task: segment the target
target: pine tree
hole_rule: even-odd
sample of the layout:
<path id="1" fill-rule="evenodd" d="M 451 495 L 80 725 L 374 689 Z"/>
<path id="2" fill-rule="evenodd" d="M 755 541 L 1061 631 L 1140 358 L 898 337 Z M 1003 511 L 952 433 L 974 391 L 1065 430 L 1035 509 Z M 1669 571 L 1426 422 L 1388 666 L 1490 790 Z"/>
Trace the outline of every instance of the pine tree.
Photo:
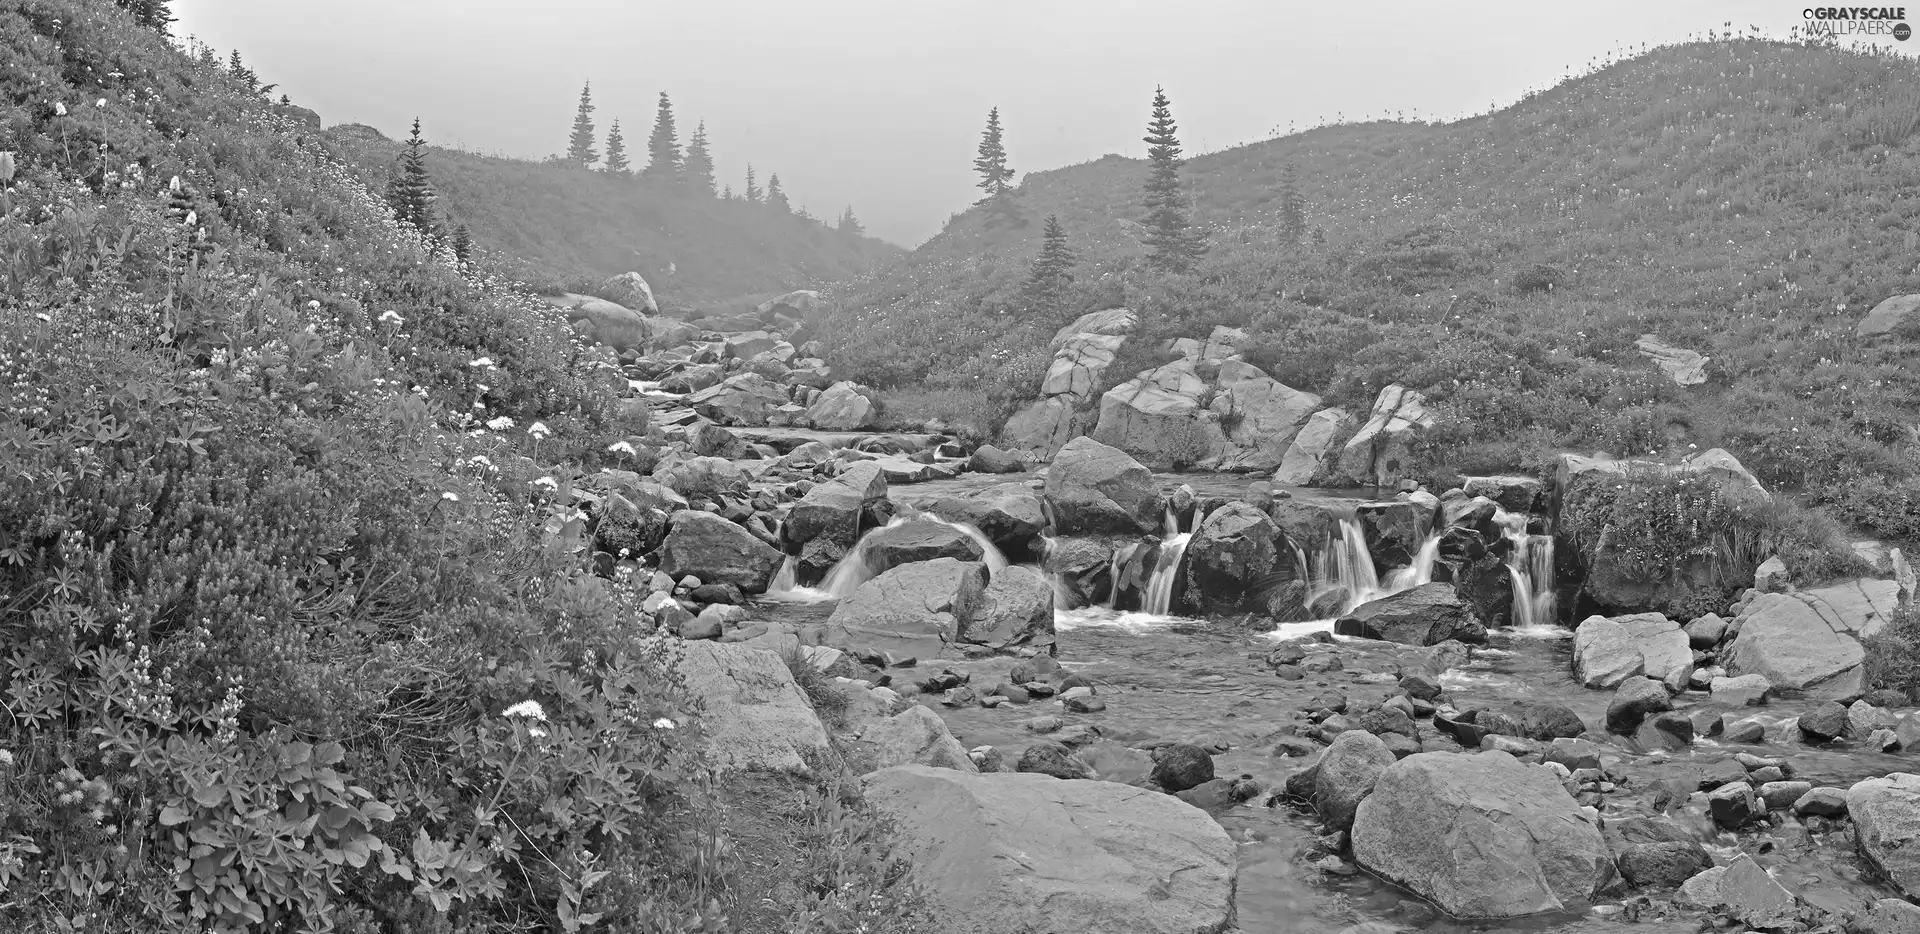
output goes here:
<path id="1" fill-rule="evenodd" d="M 629 167 L 624 140 L 618 119 L 613 122 L 607 138 L 603 170 L 611 174 L 622 175 L 629 174 Z"/>
<path id="2" fill-rule="evenodd" d="M 228 64 L 228 70 L 231 75 L 245 85 L 249 91 L 258 91 L 259 83 L 257 75 L 243 64 L 241 55 L 236 48 L 231 53 Z"/>
<path id="3" fill-rule="evenodd" d="M 678 183 L 682 169 L 682 154 L 677 138 L 674 118 L 669 97 L 664 91 L 660 93 L 656 118 L 648 144 L 650 157 L 648 164 L 641 174 L 643 178 L 663 183 Z"/>
<path id="4" fill-rule="evenodd" d="M 398 221 L 412 227 L 423 235 L 430 236 L 434 235 L 433 205 L 435 198 L 425 160 L 425 142 L 420 133 L 420 122 L 417 117 L 413 124 L 412 132 L 398 161 L 398 168 L 389 184 L 388 198 Z"/>
<path id="5" fill-rule="evenodd" d="M 175 20 L 167 6 L 170 0 L 116 0 L 116 5 L 131 12 L 137 22 L 142 26 L 156 31 L 163 35 L 169 34 L 169 25 Z"/>
<path id="6" fill-rule="evenodd" d="M 1280 190 L 1279 194 L 1282 232 L 1289 242 L 1297 243 L 1306 235 L 1305 212 L 1305 202 L 1299 192 L 1297 173 L 1294 165 L 1290 162 L 1284 165 L 1279 182 Z"/>
<path id="7" fill-rule="evenodd" d="M 847 236 L 856 238 L 864 235 L 864 227 L 856 217 L 850 205 L 848 205 L 838 220 L 836 226 L 838 232 Z"/>
<path id="8" fill-rule="evenodd" d="M 990 110 L 987 124 L 978 147 L 974 168 L 982 178 L 976 185 L 986 193 L 976 204 L 987 206 L 989 225 L 1018 222 L 1021 218 L 1013 200 L 1011 181 L 1016 173 L 1006 165 L 1007 158 L 1003 140 L 1003 129 L 996 106 Z"/>
<path id="9" fill-rule="evenodd" d="M 726 184 L 720 194 L 721 200 L 732 200 L 734 197 L 730 184 Z"/>
<path id="10" fill-rule="evenodd" d="M 744 199 L 751 203 L 759 203 L 762 199 L 762 190 L 757 186 L 754 166 L 749 162 L 746 169 L 746 184 L 744 192 Z"/>
<path id="11" fill-rule="evenodd" d="M 1164 90 L 1156 87 L 1149 126 L 1149 135 L 1143 139 L 1148 143 L 1149 172 L 1145 187 L 1147 243 L 1152 264 L 1166 271 L 1187 272 L 1204 247 L 1190 227 L 1179 174 L 1183 161 L 1175 124 Z"/>
<path id="12" fill-rule="evenodd" d="M 1073 280 L 1071 270 L 1076 261 L 1076 256 L 1068 244 L 1066 234 L 1056 215 L 1049 215 L 1045 221 L 1042 249 L 1033 262 L 1023 292 L 1033 310 L 1051 313 L 1057 312 L 1066 295 L 1066 290 Z"/>
<path id="13" fill-rule="evenodd" d="M 683 164 L 684 181 L 688 189 L 694 193 L 706 197 L 713 197 L 715 190 L 714 163 L 711 156 L 703 120 L 697 126 L 688 145 Z"/>
<path id="14" fill-rule="evenodd" d="M 595 148 L 595 128 L 591 115 L 595 109 L 590 97 L 590 82 L 588 82 L 581 93 L 570 140 L 570 145 L 567 157 L 569 161 L 582 168 L 590 167 L 598 159 L 598 154 Z"/>
<path id="15" fill-rule="evenodd" d="M 472 246 L 470 231 L 465 224 L 460 224 L 455 228 L 452 239 L 452 249 L 457 260 L 464 266 L 470 261 Z"/>
<path id="16" fill-rule="evenodd" d="M 790 203 L 781 186 L 777 172 L 770 175 L 765 195 L 765 200 L 767 204 L 782 213 L 790 213 Z"/>

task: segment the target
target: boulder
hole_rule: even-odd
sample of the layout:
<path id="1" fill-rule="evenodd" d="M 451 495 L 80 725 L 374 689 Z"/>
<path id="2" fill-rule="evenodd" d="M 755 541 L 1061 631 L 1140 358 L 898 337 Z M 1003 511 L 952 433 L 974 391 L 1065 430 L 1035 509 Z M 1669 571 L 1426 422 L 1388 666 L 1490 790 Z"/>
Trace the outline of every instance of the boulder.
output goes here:
<path id="1" fill-rule="evenodd" d="M 1620 682 L 1607 710 L 1605 720 L 1606 730 L 1617 734 L 1632 735 L 1648 715 L 1672 710 L 1671 697 L 1663 684 L 1646 677 L 1633 677 Z"/>
<path id="2" fill-rule="evenodd" d="M 1027 464 L 1019 454 L 1001 449 L 990 444 L 985 444 L 974 450 L 967 461 L 967 470 L 978 473 L 999 474 L 1021 473 L 1027 469 Z"/>
<path id="3" fill-rule="evenodd" d="M 1249 364 L 1234 359 L 1221 364 L 1217 384 L 1219 389 L 1209 407 L 1226 427 L 1226 439 L 1231 447 L 1221 461 L 1222 469 L 1272 471 L 1282 465 L 1295 437 L 1320 405 L 1321 397 L 1288 387 Z"/>
<path id="4" fill-rule="evenodd" d="M 1142 373 L 1112 388 L 1101 396 L 1098 423 L 1093 435 L 1157 467 L 1190 465 L 1208 458 L 1225 446 L 1225 440 L 1216 417 L 1202 407 L 1203 399 L 1212 389 L 1196 372 L 1192 360 L 1179 360 Z"/>
<path id="5" fill-rule="evenodd" d="M 1362 867 L 1427 899 L 1449 915 L 1460 919 L 1505 918 L 1551 911 L 1576 910 L 1614 877 L 1614 864 L 1599 830 L 1547 768 L 1526 765 L 1502 751 L 1475 754 L 1425 753 L 1410 755 L 1388 767 L 1358 808 L 1351 834 L 1352 855 Z"/>
<path id="6" fill-rule="evenodd" d="M 855 546 L 862 527 L 884 521 L 892 512 L 885 475 L 880 467 L 869 461 L 852 465 L 832 480 L 815 485 L 793 506 L 782 528 L 782 537 L 789 546 L 800 548 L 800 575 L 802 581 L 816 581 Z"/>
<path id="7" fill-rule="evenodd" d="M 962 643 L 987 646 L 998 651 L 1010 651 L 1021 648 L 1048 648 L 1055 644 L 1055 599 L 1052 587 L 1045 577 L 1031 568 L 1016 565 L 1006 567 L 991 576 L 973 618 L 960 624 L 958 640 Z"/>
<path id="8" fill-rule="evenodd" d="M 698 414 L 722 425 L 767 426 L 772 413 L 788 403 L 789 397 L 785 387 L 751 371 L 726 378 L 717 384 L 689 395 L 685 402 Z"/>
<path id="9" fill-rule="evenodd" d="M 1682 386 L 1698 385 L 1707 381 L 1706 365 L 1710 359 L 1696 352 L 1666 344 L 1653 334 L 1641 335 L 1635 345 L 1640 354 L 1652 362 L 1676 384 Z"/>
<path id="10" fill-rule="evenodd" d="M 1722 911 L 1734 919 L 1752 927 L 1770 930 L 1786 929 L 1798 919 L 1795 897 L 1778 883 L 1748 855 L 1742 853 L 1726 866 L 1706 869 L 1686 881 L 1675 895 L 1675 901 L 1682 906 Z"/>
<path id="11" fill-rule="evenodd" d="M 1038 556 L 1040 537 L 1048 522 L 1042 501 L 1027 483 L 1014 482 L 1001 484 L 957 496 L 941 498 L 926 507 L 926 511 L 951 521 L 973 525 L 1008 556 Z"/>
<path id="12" fill-rule="evenodd" d="M 1043 397 L 1009 418 L 1001 433 L 1002 440 L 1014 447 L 1047 455 L 1057 451 L 1076 435 L 1084 431 L 1084 426 L 1076 416 L 1076 401 L 1071 395 Z"/>
<path id="13" fill-rule="evenodd" d="M 1376 734 L 1362 730 L 1349 730 L 1338 734 L 1321 758 L 1314 785 L 1314 804 L 1323 823 L 1332 830 L 1345 831 L 1351 829 L 1358 806 L 1373 790 L 1378 780 L 1397 760 L 1393 753 Z"/>
<path id="14" fill-rule="evenodd" d="M 1585 686 L 1591 688 L 1614 688 L 1627 679 L 1644 675 L 1644 658 L 1639 648 L 1633 641 L 1626 627 L 1606 617 L 1594 615 L 1581 622 L 1574 633 L 1573 662 L 1575 677 Z"/>
<path id="15" fill-rule="evenodd" d="M 830 738 L 803 691 L 799 688 L 781 657 L 772 651 L 738 644 L 703 641 L 687 643 L 679 668 L 691 693 L 705 702 L 702 722 L 716 766 L 726 772 L 763 770 L 801 772 L 808 770 L 807 758 L 828 753 Z"/>
<path id="16" fill-rule="evenodd" d="M 1485 642 L 1486 630 L 1459 597 L 1451 584 L 1429 583 L 1363 604 L 1335 622 L 1335 634 L 1365 637 L 1410 645 L 1429 646 L 1450 640 L 1465 642 Z"/>
<path id="17" fill-rule="evenodd" d="M 1204 748 L 1188 743 L 1178 743 L 1156 749 L 1153 754 L 1154 764 L 1149 777 L 1168 793 L 1177 793 L 1196 787 L 1214 779 L 1215 773 L 1212 757 Z"/>
<path id="18" fill-rule="evenodd" d="M 1136 534 L 1158 531 L 1162 521 L 1159 492 L 1150 471 L 1124 452 L 1083 436 L 1067 443 L 1053 460 L 1045 485 L 1045 497 L 1052 504 L 1057 531 L 1061 534 Z"/>
<path id="19" fill-rule="evenodd" d="M 840 381 L 825 390 L 808 406 L 806 418 L 814 428 L 823 430 L 850 431 L 868 428 L 877 421 L 880 413 L 870 391 L 850 381 Z"/>
<path id="20" fill-rule="evenodd" d="M 755 308 L 758 314 L 764 316 L 783 314 L 796 318 L 806 319 L 823 306 L 819 293 L 814 290 L 795 290 L 761 303 Z"/>
<path id="21" fill-rule="evenodd" d="M 1356 485 L 1390 486 L 1398 482 L 1413 467 L 1412 446 L 1419 434 L 1435 423 L 1435 416 L 1426 408 L 1424 395 L 1396 384 L 1384 388 L 1377 398 L 1368 420 L 1353 436 L 1342 450 L 1336 470 L 1339 477 Z"/>
<path id="22" fill-rule="evenodd" d="M 1210 512 L 1191 536 L 1184 558 L 1188 599 L 1207 612 L 1222 613 L 1245 607 L 1258 597 L 1257 586 L 1279 567 L 1279 529 L 1267 513 L 1248 503 L 1234 501 Z"/>
<path id="23" fill-rule="evenodd" d="M 982 560 L 985 552 L 978 542 L 955 525 L 922 515 L 869 533 L 862 547 L 868 565 L 876 574 L 898 566 L 945 557 L 969 562 Z"/>
<path id="24" fill-rule="evenodd" d="M 559 309 L 578 332 L 591 339 L 620 351 L 637 351 L 645 348 L 649 335 L 648 321 L 638 312 L 615 302 L 588 295 L 566 293 L 559 296 L 540 296 L 542 301 Z"/>
<path id="25" fill-rule="evenodd" d="M 607 299 L 648 315 L 658 314 L 659 307 L 652 289 L 643 276 L 637 272 L 630 271 L 611 277 L 601 285 L 601 294 Z"/>
<path id="26" fill-rule="evenodd" d="M 1630 885 L 1664 888 L 1677 887 L 1703 870 L 1711 867 L 1712 858 L 1699 844 L 1692 841 L 1638 842 L 1625 849 L 1616 861 L 1621 874 Z"/>
<path id="27" fill-rule="evenodd" d="M 973 772 L 979 771 L 965 748 L 953 737 L 942 719 L 927 707 L 915 703 L 894 716 L 870 723 L 858 737 L 873 747 L 873 769 L 880 769 L 903 765 L 917 765 Z"/>
<path id="28" fill-rule="evenodd" d="M 1494 475 L 1463 478 L 1462 490 L 1469 499 L 1483 497 L 1510 512 L 1524 514 L 1535 512 L 1545 493 L 1545 484 L 1538 477 L 1526 476 Z"/>
<path id="29" fill-rule="evenodd" d="M 1845 732 L 1848 720 L 1848 708 L 1835 702 L 1828 702 L 1802 713 L 1797 719 L 1796 725 L 1804 736 L 1816 742 L 1828 741 L 1842 736 Z"/>
<path id="30" fill-rule="evenodd" d="M 1328 408 L 1315 413 L 1305 421 L 1289 443 L 1272 478 L 1275 484 L 1290 486 L 1305 486 L 1315 481 L 1326 468 L 1327 461 L 1334 454 L 1334 445 L 1351 427 L 1354 419 L 1342 408 Z"/>
<path id="31" fill-rule="evenodd" d="M 894 826 L 921 878 L 938 881 L 926 888 L 941 931 L 953 934 L 1005 934 L 1016 931 L 1044 931 L 1053 934 L 1198 934 L 1223 930 L 1231 923 L 1236 853 L 1234 841 L 1207 813 L 1171 795 L 1112 782 L 1058 779 L 1031 773 L 968 773 L 920 766 L 902 766 L 873 772 L 862 779 L 866 800 Z"/>
<path id="32" fill-rule="evenodd" d="M 1764 704 L 1772 689 L 1771 683 L 1763 676 L 1754 674 L 1735 677 L 1715 677 L 1709 683 L 1709 691 L 1715 701 L 1735 706 L 1756 706 Z"/>
<path id="33" fill-rule="evenodd" d="M 1884 898 L 1877 900 L 1855 916 L 1856 929 L 1862 934 L 1920 934 L 1920 906 L 1899 898 Z"/>
<path id="34" fill-rule="evenodd" d="M 948 557 L 896 567 L 863 584 L 837 605 L 828 620 L 828 638 L 834 645 L 859 647 L 928 659 L 943 654 L 958 632 L 973 624 L 988 580 L 985 566 Z"/>
<path id="35" fill-rule="evenodd" d="M 1859 854 L 1878 870 L 1902 895 L 1920 895 L 1920 774 L 1896 772 L 1881 778 L 1866 779 L 1855 784 L 1846 792 L 1847 812 L 1853 823 L 1855 844 Z"/>
<path id="36" fill-rule="evenodd" d="M 669 517 L 669 531 L 659 550 L 661 571 L 677 580 L 693 574 L 703 582 L 732 584 L 747 594 L 764 593 L 784 559 L 780 552 L 759 539 L 743 527 L 711 513 L 692 510 L 680 510 Z"/>
<path id="37" fill-rule="evenodd" d="M 721 346 L 722 357 L 728 359 L 747 360 L 770 351 L 783 342 L 776 336 L 764 330 L 754 330 L 733 334 L 726 338 Z"/>
<path id="38" fill-rule="evenodd" d="M 1862 338 L 1887 338 L 1907 329 L 1906 325 L 1917 318 L 1916 312 L 1920 312 L 1920 295 L 1897 295 L 1885 299 L 1870 310 L 1857 326 L 1856 335 Z"/>
<path id="39" fill-rule="evenodd" d="M 1736 620 L 1739 630 L 1732 643 L 1728 668 L 1735 673 L 1764 675 L 1773 686 L 1793 690 L 1823 689 L 1842 694 L 1858 692 L 1864 654 L 1854 634 L 1838 627 L 1838 621 L 1823 617 L 1817 608 L 1795 594 L 1769 593 L 1756 596 Z"/>
<path id="40" fill-rule="evenodd" d="M 1714 648 L 1722 641 L 1728 627 L 1727 621 L 1715 613 L 1708 613 L 1694 620 L 1683 627 L 1688 636 L 1689 644 L 1692 648 L 1705 650 Z"/>
<path id="41" fill-rule="evenodd" d="M 1081 401 L 1091 396 L 1106 369 L 1138 324 L 1137 316 L 1126 308 L 1115 308 L 1087 313 L 1058 331 L 1050 344 L 1053 356 L 1040 388 L 1040 399 L 1008 421 L 1002 433 L 1008 442 L 1020 448 L 1039 451 L 1050 456 L 1068 442 L 1083 426 L 1076 424 L 1074 414 Z"/>

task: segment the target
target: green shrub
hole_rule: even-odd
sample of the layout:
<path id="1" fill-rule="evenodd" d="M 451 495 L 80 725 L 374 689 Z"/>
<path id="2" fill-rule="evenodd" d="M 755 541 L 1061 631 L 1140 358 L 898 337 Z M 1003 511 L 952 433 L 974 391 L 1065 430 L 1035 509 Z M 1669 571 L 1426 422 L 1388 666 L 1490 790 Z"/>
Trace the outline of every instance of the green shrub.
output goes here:
<path id="1" fill-rule="evenodd" d="M 1865 684 L 1870 689 L 1891 689 L 1904 692 L 1909 697 L 1920 697 L 1920 609 L 1909 605 L 1899 608 L 1885 628 L 1878 633 L 1863 639 Z"/>

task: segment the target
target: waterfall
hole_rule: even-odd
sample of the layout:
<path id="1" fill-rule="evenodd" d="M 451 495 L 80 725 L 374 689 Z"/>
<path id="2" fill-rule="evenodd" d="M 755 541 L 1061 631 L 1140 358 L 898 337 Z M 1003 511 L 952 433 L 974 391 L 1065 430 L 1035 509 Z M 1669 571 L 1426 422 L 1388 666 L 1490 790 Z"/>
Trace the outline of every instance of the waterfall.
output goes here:
<path id="1" fill-rule="evenodd" d="M 1336 593 L 1341 594 L 1340 613 L 1345 614 L 1363 604 L 1431 582 L 1440 544 L 1440 534 L 1434 531 L 1425 538 L 1411 565 L 1390 572 L 1383 583 L 1373 562 L 1357 512 L 1350 509 L 1340 513 L 1337 533 L 1329 538 L 1311 560 L 1296 545 L 1296 560 L 1303 568 L 1308 585 L 1307 606 L 1313 606 L 1323 598 Z"/>
<path id="2" fill-rule="evenodd" d="M 1170 613 L 1173 593 L 1185 551 L 1192 536 L 1191 532 L 1181 532 L 1177 514 L 1169 505 L 1164 518 L 1163 538 L 1143 603 L 1143 611 L 1152 615 L 1164 616 Z"/>
<path id="3" fill-rule="evenodd" d="M 833 599 L 843 599 L 849 596 L 862 585 L 878 575 L 872 565 L 869 545 L 872 533 L 864 537 L 839 561 L 827 572 L 819 588 Z M 882 528 L 895 528 L 909 520 L 904 514 L 895 516 Z"/>
<path id="4" fill-rule="evenodd" d="M 980 547 L 982 554 L 981 560 L 986 564 L 990 578 L 1006 568 L 1010 564 L 1005 555 L 981 529 L 969 523 L 949 521 L 931 514 L 922 514 L 921 518 L 953 528 L 972 540 Z"/>
<path id="5" fill-rule="evenodd" d="M 1553 627 L 1556 622 L 1556 601 L 1554 574 L 1554 539 L 1548 535 L 1530 535 L 1527 530 L 1528 518 L 1524 513 L 1511 513 L 1498 508 L 1494 518 L 1511 544 L 1506 564 L 1513 582 L 1512 624 L 1518 629 L 1535 629 Z"/>
<path id="6" fill-rule="evenodd" d="M 1138 543 L 1132 543 L 1116 549 L 1110 559 L 1109 573 L 1111 581 L 1107 608 L 1116 610 L 1123 584 L 1123 571 L 1140 547 Z"/>
<path id="7" fill-rule="evenodd" d="M 788 556 L 765 598 L 779 602 L 818 602 L 831 599 L 843 599 L 853 594 L 858 588 L 878 575 L 872 561 L 870 545 L 873 533 L 868 533 L 839 561 L 827 572 L 818 588 L 797 587 L 797 558 Z M 917 519 L 935 522 L 952 528 L 974 541 L 982 549 L 981 561 L 986 565 L 990 577 L 1005 569 L 1009 563 L 1003 552 L 977 527 L 967 523 L 951 522 L 929 514 L 902 514 L 891 519 L 883 529 L 889 529 Z"/>
<path id="8" fill-rule="evenodd" d="M 783 603 L 817 603 L 832 599 L 832 595 L 823 589 L 799 586 L 797 582 L 798 562 L 797 556 L 788 555 L 785 559 L 779 571 L 762 598 L 768 601 Z"/>

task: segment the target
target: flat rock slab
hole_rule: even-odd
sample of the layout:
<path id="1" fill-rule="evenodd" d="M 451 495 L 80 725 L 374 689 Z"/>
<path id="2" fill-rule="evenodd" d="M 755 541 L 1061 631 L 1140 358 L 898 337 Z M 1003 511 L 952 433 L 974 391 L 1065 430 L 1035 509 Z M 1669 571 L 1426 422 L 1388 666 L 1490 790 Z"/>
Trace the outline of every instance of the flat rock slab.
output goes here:
<path id="1" fill-rule="evenodd" d="M 807 772 L 806 755 L 827 753 L 830 741 L 823 725 L 781 658 L 772 651 L 739 644 L 696 641 L 686 643 L 686 653 L 679 667 L 691 693 L 705 700 L 705 723 L 715 764 L 723 771 L 757 770 Z"/>
<path id="2" fill-rule="evenodd" d="M 1038 773 L 970 773 L 913 765 L 882 769 L 862 778 L 867 800 L 893 822 L 923 881 L 945 934 L 1007 934 L 1026 930 L 1054 934 L 1214 934 L 1227 928 L 1232 919 L 1236 847 L 1223 828 L 1203 811 L 1170 795 L 1113 782 L 1058 779 Z"/>
<path id="3" fill-rule="evenodd" d="M 1858 691 L 1864 654 L 1856 636 L 1869 622 L 1858 615 L 1842 615 L 1831 602 L 1811 598 L 1809 593 L 1769 593 L 1757 595 L 1738 619 L 1740 630 L 1732 645 L 1730 670 L 1738 674 L 1762 674 L 1773 686 L 1799 690 L 1816 688 L 1844 693 Z"/>

